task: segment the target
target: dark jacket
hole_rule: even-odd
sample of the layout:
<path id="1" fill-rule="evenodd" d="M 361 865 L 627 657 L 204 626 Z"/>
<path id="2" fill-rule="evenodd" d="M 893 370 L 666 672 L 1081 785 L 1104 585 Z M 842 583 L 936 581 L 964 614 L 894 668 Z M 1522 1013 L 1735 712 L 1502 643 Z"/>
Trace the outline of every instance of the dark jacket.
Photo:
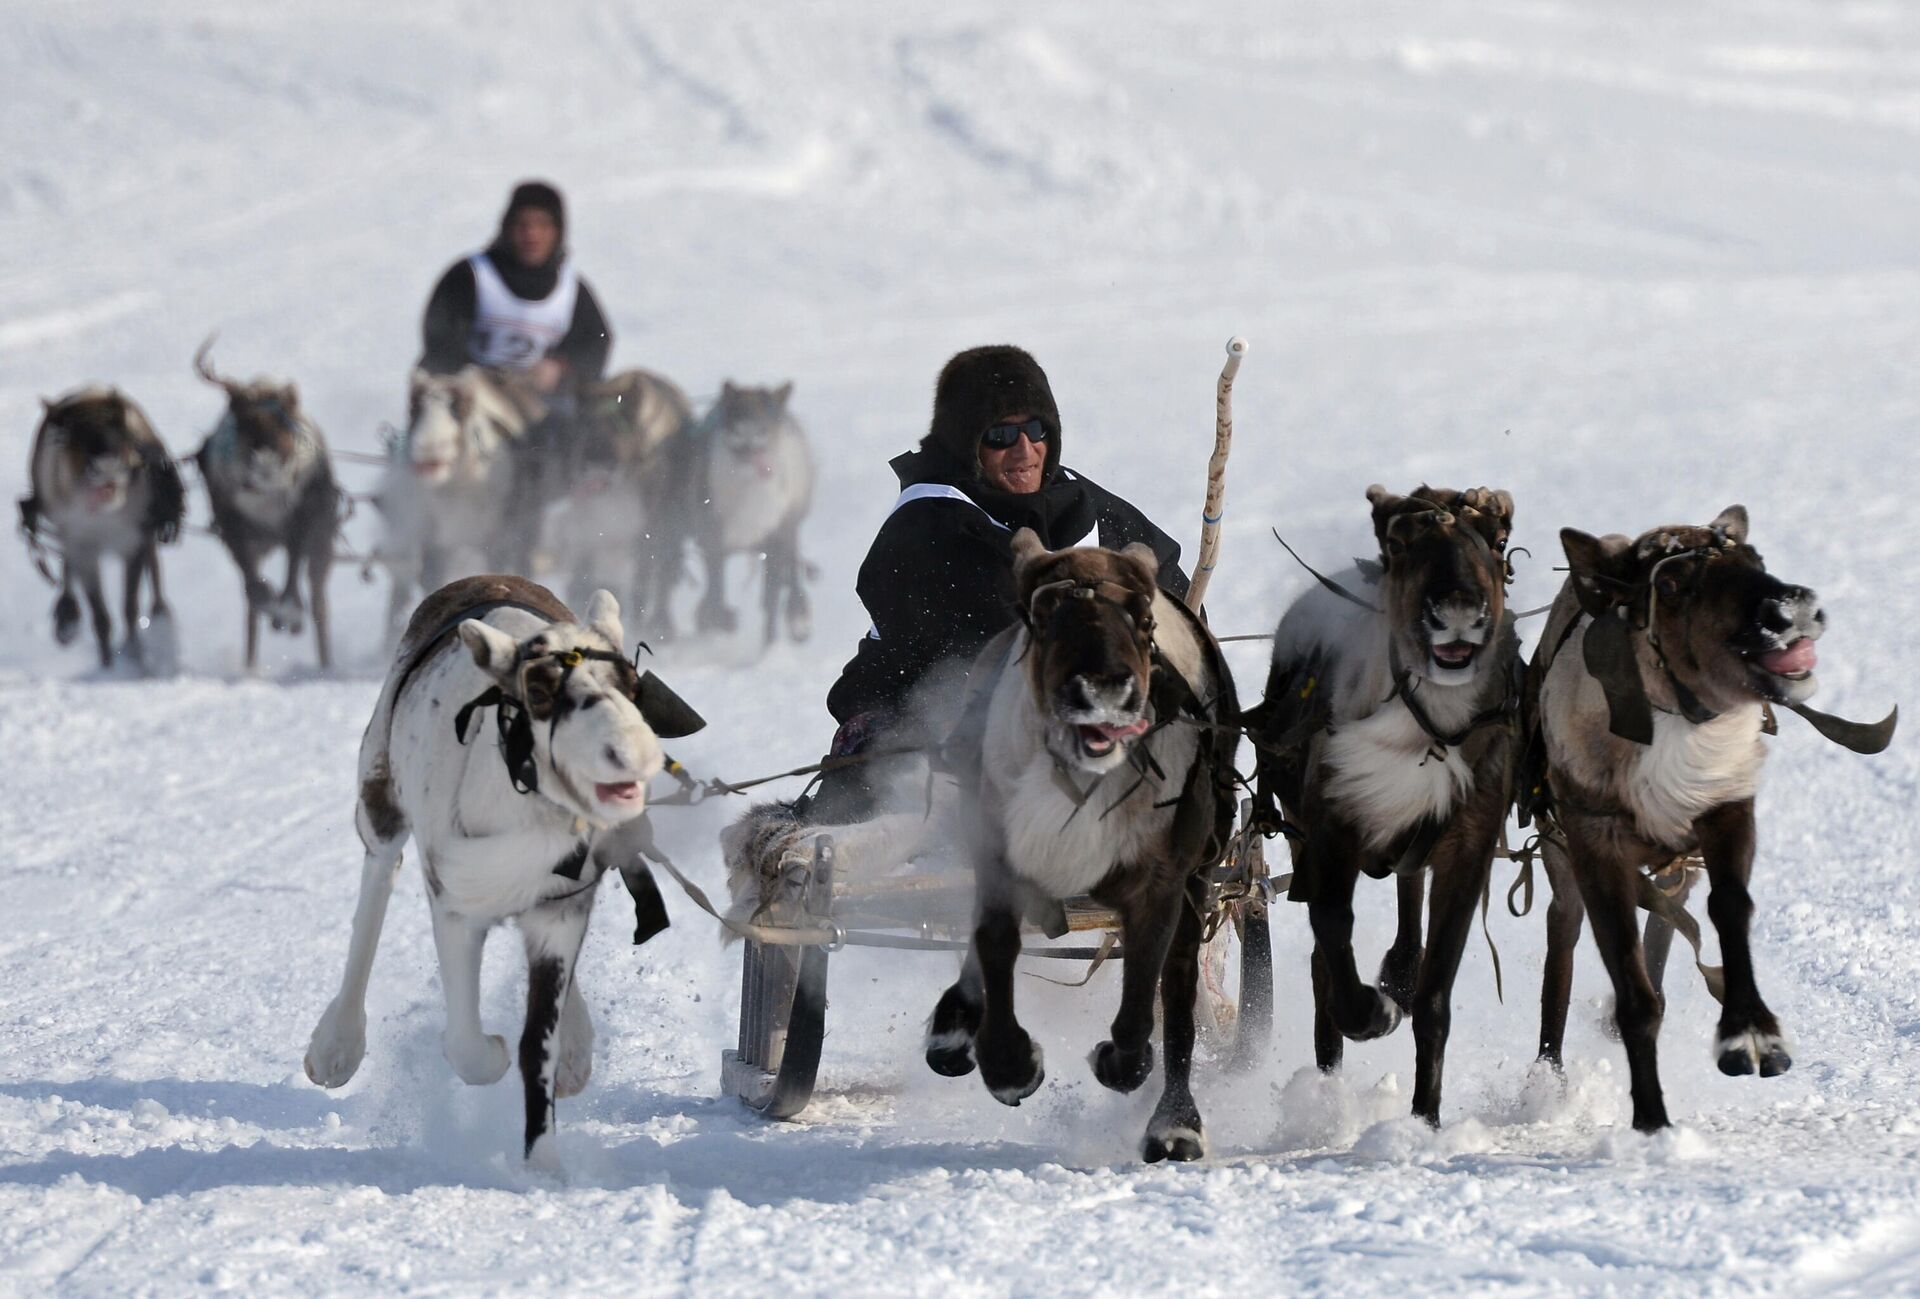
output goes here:
<path id="1" fill-rule="evenodd" d="M 1112 549 L 1141 541 L 1160 557 L 1160 585 L 1176 597 L 1185 595 L 1189 581 L 1178 565 L 1180 546 L 1129 503 L 1061 465 L 1059 419 L 1044 375 L 1026 354 L 1014 348 L 988 348 L 960 354 L 941 377 L 932 429 L 917 449 L 890 462 L 904 490 L 920 483 L 956 488 L 966 500 L 934 495 L 899 506 L 883 523 L 859 571 L 857 591 L 874 625 L 828 695 L 828 710 L 843 724 L 860 714 L 877 714 L 868 726 L 889 731 L 914 724 L 908 695 L 938 667 L 956 661 L 963 666 L 1016 616 L 1010 537 L 1019 528 L 1031 526 L 1049 548 L 1095 543 Z M 1050 433 L 1044 484 L 1035 494 L 1010 494 L 989 488 L 979 472 L 976 447 L 979 431 L 1006 414 L 1025 410 L 1039 417 Z M 915 735 L 898 737 L 913 743 L 930 737 Z"/>
<path id="2" fill-rule="evenodd" d="M 455 373 L 469 363 L 468 347 L 476 310 L 477 293 L 472 266 L 464 257 L 445 272 L 430 295 L 423 322 L 423 353 L 418 364 L 431 374 Z M 595 382 L 604 376 L 612 341 L 611 330 L 588 283 L 581 277 L 570 329 L 548 355 L 567 364 L 573 384 Z M 485 251 L 510 291 L 524 300 L 541 300 L 551 294 L 557 282 L 562 249 L 544 266 L 530 267 L 520 263 L 502 238 Z"/>

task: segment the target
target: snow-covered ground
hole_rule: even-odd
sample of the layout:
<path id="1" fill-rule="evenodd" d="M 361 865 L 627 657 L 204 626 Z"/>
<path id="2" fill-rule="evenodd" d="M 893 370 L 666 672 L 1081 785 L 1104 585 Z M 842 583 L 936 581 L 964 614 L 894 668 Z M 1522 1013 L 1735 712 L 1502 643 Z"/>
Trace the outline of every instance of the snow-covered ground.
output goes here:
<path id="1" fill-rule="evenodd" d="M 573 245 L 617 327 L 616 363 L 657 367 L 693 390 L 791 378 L 822 462 L 817 639 L 757 660 L 744 643 L 680 646 L 657 665 L 715 724 L 676 749 L 694 770 L 740 777 L 812 759 L 828 738 L 823 693 L 864 625 L 851 576 L 893 492 L 884 460 L 923 432 L 936 368 L 963 345 L 1020 340 L 1050 369 L 1074 463 L 1192 539 L 1222 340 L 1246 333 L 1226 556 L 1210 602 L 1223 632 L 1264 630 L 1305 582 L 1266 529 L 1327 564 L 1367 550 L 1365 485 L 1500 484 L 1518 498 L 1522 607 L 1551 595 L 1558 526 L 1631 531 L 1745 502 L 1773 569 L 1827 597 L 1823 708 L 1875 717 L 1916 678 L 1920 379 L 1920 12 L 1899 3 L 1324 3 L 896 5 L 336 4 L 10 0 L 0 16 L 0 490 L 20 495 L 38 398 L 96 378 L 127 387 L 178 451 L 193 447 L 218 410 L 188 358 L 216 327 L 223 370 L 291 374 L 337 447 L 369 450 L 398 407 L 424 293 L 447 260 L 487 236 L 510 181 L 547 174 L 574 200 Z M 1022 981 L 1054 1070 L 1018 1111 L 919 1063 L 918 1029 L 952 963 L 905 953 L 836 956 L 823 1093 L 803 1123 L 767 1126 L 715 1093 L 738 1005 L 737 956 L 676 896 L 674 930 L 635 953 L 608 896 L 583 964 L 602 1046 L 591 1089 L 561 1107 L 565 1184 L 520 1167 L 517 1083 L 466 1090 L 440 1060 L 432 946 L 411 869 L 375 971 L 368 1065 L 342 1095 L 308 1084 L 299 1057 L 342 961 L 359 859 L 351 828 L 353 751 L 377 687 L 379 587 L 336 573 L 341 675 L 316 680 L 307 643 L 275 639 L 261 679 L 240 677 L 239 582 L 212 540 L 195 534 L 165 556 L 187 671 L 165 684 L 96 679 L 85 651 L 52 646 L 47 593 L 17 546 L 0 549 L 0 1291 L 22 1294 L 770 1293 L 1861 1294 L 1920 1292 L 1920 760 L 1909 737 L 1863 761 L 1786 720 L 1763 794 L 1756 939 L 1763 985 L 1799 1046 L 1784 1079 L 1723 1079 L 1709 1059 L 1713 1004 L 1676 960 L 1662 1058 L 1676 1132 L 1649 1142 L 1626 1127 L 1624 1059 L 1600 1029 L 1605 979 L 1583 945 L 1564 1090 L 1531 1073 L 1542 922 L 1495 916 L 1507 1002 L 1476 939 L 1460 978 L 1443 1129 L 1409 1122 L 1410 1034 L 1352 1048 L 1338 1080 L 1310 1070 L 1303 914 L 1275 914 L 1282 1005 L 1270 1059 L 1246 1078 L 1199 1072 L 1215 1153 L 1198 1166 L 1143 1168 L 1133 1148 L 1152 1098 L 1105 1094 L 1080 1063 L 1113 1011 L 1110 971 L 1079 992 Z M 662 842 L 716 886 L 718 805 L 658 814 Z M 517 945 L 497 943 L 485 1008 L 495 1031 L 518 1031 Z M 1385 947 L 1390 890 L 1363 894 L 1363 951 Z M 1258 648 L 1235 655 L 1247 692 L 1259 687 Z"/>

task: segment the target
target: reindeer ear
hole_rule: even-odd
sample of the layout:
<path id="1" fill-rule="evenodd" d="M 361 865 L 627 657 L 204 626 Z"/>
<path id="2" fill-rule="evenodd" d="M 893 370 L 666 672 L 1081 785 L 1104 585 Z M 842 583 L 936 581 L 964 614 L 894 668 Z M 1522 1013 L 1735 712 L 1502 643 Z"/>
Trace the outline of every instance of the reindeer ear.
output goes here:
<path id="1" fill-rule="evenodd" d="M 1122 557 L 1134 563 L 1140 570 L 1149 586 L 1157 585 L 1160 563 L 1158 557 L 1148 545 L 1140 542 L 1128 543 L 1119 553 Z"/>
<path id="2" fill-rule="evenodd" d="M 1630 585 L 1632 572 L 1631 539 L 1619 534 L 1597 538 L 1573 528 L 1562 528 L 1561 534 L 1562 545 L 1568 560 L 1570 577 L 1576 598 L 1585 612 L 1594 617 L 1603 616 L 1617 604 L 1625 586 Z"/>
<path id="3" fill-rule="evenodd" d="M 40 397 L 40 401 L 43 407 L 43 413 L 50 414 L 59 403 L 54 399 Z"/>
<path id="4" fill-rule="evenodd" d="M 1387 525 L 1395 514 L 1405 505 L 1408 498 L 1391 492 L 1381 484 L 1373 484 L 1366 489 L 1366 496 L 1372 507 L 1372 517 L 1377 539 L 1384 550 Z"/>
<path id="5" fill-rule="evenodd" d="M 1744 505 L 1735 504 L 1729 506 L 1716 517 L 1709 526 L 1714 529 L 1722 532 L 1736 544 L 1746 544 L 1749 532 L 1749 517 Z"/>
<path id="6" fill-rule="evenodd" d="M 518 641 L 503 632 L 477 619 L 469 619 L 459 624 L 458 634 L 477 666 L 498 681 L 504 682 L 511 676 L 518 650 Z"/>
<path id="7" fill-rule="evenodd" d="M 723 381 L 720 397 L 722 403 L 730 402 L 739 391 L 730 379 Z"/>
<path id="8" fill-rule="evenodd" d="M 1009 544 L 1013 556 L 1016 581 L 1020 578 L 1022 571 L 1049 553 L 1033 529 L 1023 527 L 1014 533 Z"/>
<path id="9" fill-rule="evenodd" d="M 793 390 L 794 385 L 792 381 L 787 381 L 774 390 L 773 395 L 777 405 L 782 411 L 786 409 Z"/>
<path id="10" fill-rule="evenodd" d="M 289 381 L 282 389 L 282 402 L 288 411 L 297 410 L 299 405 L 299 396 L 296 383 Z"/>
<path id="11" fill-rule="evenodd" d="M 607 589 L 595 590 L 587 603 L 585 622 L 589 628 L 603 637 L 617 650 L 623 646 L 625 639 L 620 610 L 616 599 Z"/>

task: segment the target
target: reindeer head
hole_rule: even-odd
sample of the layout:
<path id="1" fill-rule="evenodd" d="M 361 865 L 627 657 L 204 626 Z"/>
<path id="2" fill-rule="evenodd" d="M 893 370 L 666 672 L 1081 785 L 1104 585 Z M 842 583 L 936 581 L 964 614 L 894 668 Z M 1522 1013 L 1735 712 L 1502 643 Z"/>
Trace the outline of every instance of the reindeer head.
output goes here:
<path id="1" fill-rule="evenodd" d="M 787 409 L 793 386 L 791 382 L 772 388 L 743 388 L 729 381 L 724 383 L 713 417 L 721 445 L 738 460 L 754 462 L 762 474 L 772 474 L 773 468 L 767 453 L 787 423 Z"/>
<path id="2" fill-rule="evenodd" d="M 1745 507 L 1734 504 L 1704 527 L 1687 525 L 1655 528 L 1632 540 L 1618 534 L 1597 538 L 1570 528 L 1561 532 L 1574 590 L 1584 610 L 1596 617 L 1621 617 L 1641 632 L 1639 653 L 1657 670 L 1662 659 L 1674 680 L 1716 712 L 1757 699 L 1784 704 L 1802 703 L 1815 692 L 1816 640 L 1824 632 L 1825 618 L 1814 590 L 1785 584 L 1768 573 L 1761 555 L 1747 543 L 1749 521 Z"/>
<path id="3" fill-rule="evenodd" d="M 133 479 L 144 460 L 132 427 L 144 421 L 135 407 L 116 389 L 90 389 L 53 401 L 44 401 L 43 434 L 52 440 L 67 492 L 91 514 L 115 513 L 126 505 Z"/>
<path id="4" fill-rule="evenodd" d="M 1048 552 L 1031 529 L 1022 529 L 1012 537 L 1016 585 L 1022 616 L 1032 641 L 1026 665 L 1034 702 L 1047 724 L 1046 746 L 1060 764 L 1092 772 L 1108 772 L 1125 760 L 1127 747 L 1151 728 L 1148 708 L 1158 563 L 1149 547 L 1136 543 L 1119 552 L 1089 548 Z"/>
<path id="5" fill-rule="evenodd" d="M 1488 656 L 1481 652 L 1496 643 L 1503 618 L 1506 571 L 1505 551 L 1514 511 L 1509 493 L 1482 487 L 1463 492 L 1422 486 L 1409 496 L 1398 496 L 1375 484 L 1366 490 L 1385 573 L 1379 590 L 1397 664 L 1440 685 L 1465 685 L 1475 680 Z"/>
<path id="6" fill-rule="evenodd" d="M 508 707 L 524 710 L 526 754 L 508 754 L 510 769 L 523 761 L 530 764 L 533 786 L 552 801 L 595 824 L 608 827 L 631 819 L 646 809 L 646 783 L 665 764 L 659 740 L 687 734 L 705 724 L 649 673 L 643 678 L 619 651 L 624 639 L 617 601 L 602 589 L 589 599 L 585 624 L 555 623 L 521 640 L 475 618 L 459 624 L 459 636 L 477 665 L 495 681 Z"/>
<path id="7" fill-rule="evenodd" d="M 296 386 L 290 382 L 283 384 L 260 378 L 242 382 L 222 376 L 212 368 L 208 355 L 214 339 L 211 335 L 194 355 L 195 372 L 206 382 L 222 389 L 227 395 L 230 420 L 235 434 L 234 451 L 236 467 L 244 487 L 260 492 L 291 491 L 306 468 L 313 452 L 301 433 L 303 420 Z"/>
<path id="8" fill-rule="evenodd" d="M 477 404 L 473 384 L 466 374 L 438 375 L 415 369 L 410 382 L 408 424 L 403 444 L 404 454 L 415 476 L 427 486 L 440 486 L 452 478 L 466 451 L 468 425 L 477 418 Z"/>

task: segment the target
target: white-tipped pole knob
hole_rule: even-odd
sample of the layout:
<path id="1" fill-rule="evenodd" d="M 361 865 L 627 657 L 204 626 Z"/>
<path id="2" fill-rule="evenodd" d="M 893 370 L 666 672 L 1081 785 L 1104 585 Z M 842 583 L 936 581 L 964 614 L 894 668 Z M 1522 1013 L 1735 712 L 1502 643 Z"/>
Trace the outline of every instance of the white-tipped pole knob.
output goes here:
<path id="1" fill-rule="evenodd" d="M 1244 337 L 1236 335 L 1230 338 L 1226 345 L 1226 350 L 1229 356 L 1236 358 L 1244 357 L 1249 349 L 1249 343 Z"/>

